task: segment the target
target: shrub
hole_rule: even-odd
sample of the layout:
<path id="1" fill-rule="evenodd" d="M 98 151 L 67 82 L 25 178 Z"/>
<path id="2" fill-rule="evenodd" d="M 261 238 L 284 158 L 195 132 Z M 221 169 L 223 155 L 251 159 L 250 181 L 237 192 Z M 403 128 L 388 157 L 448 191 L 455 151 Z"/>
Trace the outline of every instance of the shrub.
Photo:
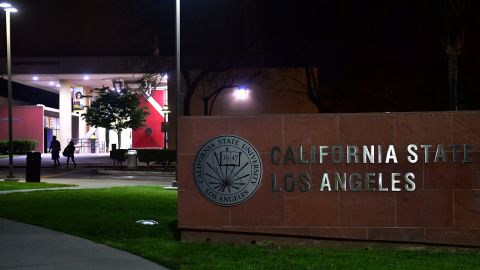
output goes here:
<path id="1" fill-rule="evenodd" d="M 28 152 L 33 151 L 35 150 L 38 143 L 37 141 L 33 140 L 25 139 L 27 140 L 14 140 L 12 141 L 13 145 L 13 154 L 18 154 L 20 155 L 25 154 Z M 9 150 L 9 142 L 7 141 L 0 141 L 0 153 L 4 154 L 8 154 Z"/>
<path id="2" fill-rule="evenodd" d="M 137 152 L 138 160 L 141 162 L 146 162 L 148 167 L 149 166 L 151 161 L 152 162 L 156 162 L 154 163 L 165 165 L 170 164 L 175 161 L 175 150 L 163 149 L 138 149 Z"/>
<path id="3" fill-rule="evenodd" d="M 117 163 L 121 166 L 123 162 L 127 159 L 127 149 L 118 149 L 110 151 L 110 159 L 111 157 L 114 161 L 114 164 Z"/>

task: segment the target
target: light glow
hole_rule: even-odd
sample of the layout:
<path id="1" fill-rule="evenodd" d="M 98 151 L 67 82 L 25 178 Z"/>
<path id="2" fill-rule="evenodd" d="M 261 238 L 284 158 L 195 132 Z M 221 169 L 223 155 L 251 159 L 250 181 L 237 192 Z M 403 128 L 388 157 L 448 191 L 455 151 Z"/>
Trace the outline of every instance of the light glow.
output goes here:
<path id="1" fill-rule="evenodd" d="M 163 107 L 162 111 L 166 114 L 171 113 L 171 111 L 169 109 L 168 105 L 165 104 Z"/>
<path id="2" fill-rule="evenodd" d="M 38 76 L 34 76 L 31 78 L 35 81 L 38 81 L 39 77 Z"/>
<path id="3" fill-rule="evenodd" d="M 83 80 L 88 80 L 91 78 L 87 75 L 86 74 L 83 78 Z"/>
<path id="4" fill-rule="evenodd" d="M 250 90 L 245 88 L 238 88 L 234 90 L 233 95 L 236 100 L 240 101 L 244 101 L 249 99 L 249 96 Z"/>
<path id="5" fill-rule="evenodd" d="M 11 6 L 11 4 L 7 3 L 0 3 L 0 8 L 5 8 L 3 9 L 7 8 L 10 8 Z"/>
<path id="6" fill-rule="evenodd" d="M 58 88 L 62 86 L 60 84 L 56 84 L 57 89 Z"/>
<path id="7" fill-rule="evenodd" d="M 153 220 L 142 220 L 144 219 L 136 221 L 137 224 L 148 225 L 158 225 L 159 223 L 157 221 Z"/>
<path id="8" fill-rule="evenodd" d="M 56 84 L 52 81 L 50 81 L 49 84 L 50 86 L 54 86 Z"/>
<path id="9" fill-rule="evenodd" d="M 4 9 L 6 12 L 15 13 L 19 11 L 17 9 L 12 7 L 7 7 L 9 8 L 4 8 Z"/>

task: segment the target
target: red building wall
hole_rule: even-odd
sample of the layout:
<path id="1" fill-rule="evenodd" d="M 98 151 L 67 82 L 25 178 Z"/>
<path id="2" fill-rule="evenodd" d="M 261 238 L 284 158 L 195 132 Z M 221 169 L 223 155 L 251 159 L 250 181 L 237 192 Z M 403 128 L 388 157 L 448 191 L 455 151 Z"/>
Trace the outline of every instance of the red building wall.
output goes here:
<path id="1" fill-rule="evenodd" d="M 13 139 L 16 140 L 29 139 L 34 140 L 38 142 L 37 146 L 36 151 L 43 152 L 44 143 L 43 142 L 43 135 L 44 125 L 43 121 L 44 111 L 42 106 L 15 106 L 12 108 L 13 128 Z M 0 107 L 0 140 L 8 140 L 8 111 L 7 107 Z"/>
<path id="2" fill-rule="evenodd" d="M 137 130 L 133 130 L 132 135 L 132 148 L 163 148 L 164 141 L 164 135 L 161 131 L 161 124 L 164 120 L 160 113 L 142 96 L 140 98 L 141 102 L 141 106 L 147 106 L 151 115 L 147 116 L 145 126 Z M 167 91 L 152 91 L 152 96 L 158 103 L 162 108 L 164 104 L 164 93 Z"/>

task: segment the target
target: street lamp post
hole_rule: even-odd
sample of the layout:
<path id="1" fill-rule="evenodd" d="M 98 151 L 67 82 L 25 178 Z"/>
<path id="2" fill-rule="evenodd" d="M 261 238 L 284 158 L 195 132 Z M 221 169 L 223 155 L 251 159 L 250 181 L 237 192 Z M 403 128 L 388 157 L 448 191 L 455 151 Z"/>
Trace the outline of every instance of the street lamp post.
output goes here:
<path id="1" fill-rule="evenodd" d="M 176 104 L 176 122 L 175 127 L 176 125 L 175 133 L 176 141 L 175 139 L 176 149 L 176 160 L 177 164 L 176 169 L 176 179 L 172 183 L 172 187 L 177 187 L 178 179 L 178 151 L 179 133 L 178 135 L 179 127 L 179 117 L 181 113 L 183 106 L 182 102 L 181 83 L 180 55 L 180 0 L 176 0 L 176 29 L 175 34 L 176 32 Z"/>
<path id="2" fill-rule="evenodd" d="M 12 83 L 11 60 L 11 56 L 10 23 L 10 14 L 18 11 L 16 9 L 10 5 L 12 4 L 5 3 L 1 3 L 0 7 L 4 9 L 6 16 L 6 28 L 7 62 L 8 84 L 8 116 L 9 148 L 9 175 L 4 179 L 11 181 L 18 181 L 18 179 L 14 176 L 13 171 L 13 143 L 12 120 Z"/>
<path id="3" fill-rule="evenodd" d="M 183 106 L 182 102 L 181 81 L 181 76 L 180 55 L 181 48 L 180 43 L 180 37 L 181 39 L 180 32 L 180 0 L 176 0 L 176 81 L 177 103 L 176 107 L 177 107 L 176 113 L 177 119 L 177 124 L 178 122 L 178 117 L 181 115 Z"/>

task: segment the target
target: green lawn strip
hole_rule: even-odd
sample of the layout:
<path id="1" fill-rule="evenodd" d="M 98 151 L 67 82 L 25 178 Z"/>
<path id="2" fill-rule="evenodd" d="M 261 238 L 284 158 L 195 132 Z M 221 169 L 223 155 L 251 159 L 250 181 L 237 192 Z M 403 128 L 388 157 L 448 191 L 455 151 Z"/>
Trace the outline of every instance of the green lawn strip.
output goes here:
<path id="1" fill-rule="evenodd" d="M 0 159 L 5 159 L 3 158 L 8 159 L 9 157 L 9 155 L 8 154 L 4 155 L 6 154 L 0 154 Z M 15 155 L 14 153 L 13 157 L 16 157 L 20 155 Z"/>
<path id="2" fill-rule="evenodd" d="M 13 190 L 34 189 L 54 188 L 61 187 L 72 187 L 77 185 L 63 184 L 59 184 L 40 182 L 22 182 L 4 181 L 0 181 L 0 191 L 9 190 Z"/>
<path id="3" fill-rule="evenodd" d="M 159 187 L 125 187 L 121 188 L 90 190 L 68 190 L 10 194 L 0 196 L 0 216 L 65 232 L 106 244 L 144 257 L 172 269 L 386 269 L 477 269 L 480 264 L 480 253 L 419 250 L 412 251 L 388 249 L 317 248 L 292 248 L 272 246 L 215 244 L 211 243 L 181 243 L 176 225 L 176 211 L 177 197 L 175 191 L 166 191 Z M 135 221 L 141 219 L 153 219 L 159 222 L 160 226 L 148 226 L 136 224 Z"/>

